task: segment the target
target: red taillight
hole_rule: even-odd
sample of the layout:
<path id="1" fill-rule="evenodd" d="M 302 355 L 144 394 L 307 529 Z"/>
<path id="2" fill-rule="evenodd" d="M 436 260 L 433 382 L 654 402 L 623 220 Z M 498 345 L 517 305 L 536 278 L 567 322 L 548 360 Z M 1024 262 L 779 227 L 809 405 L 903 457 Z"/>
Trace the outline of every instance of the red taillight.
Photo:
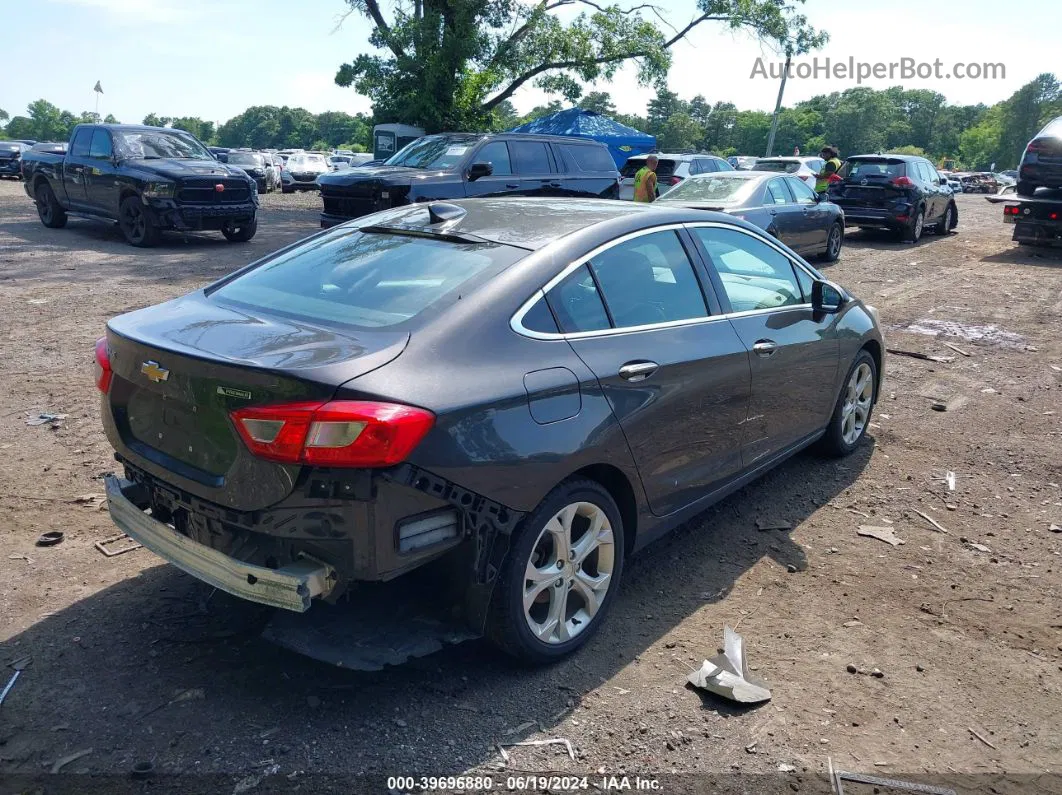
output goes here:
<path id="1" fill-rule="evenodd" d="M 1050 212 L 1048 218 L 1049 216 L 1049 220 L 1055 221 L 1059 220 L 1059 216 L 1058 212 Z"/>
<path id="2" fill-rule="evenodd" d="M 106 337 L 97 340 L 95 347 L 95 379 L 96 385 L 100 392 L 106 394 L 109 390 L 113 374 L 110 361 Z"/>
<path id="3" fill-rule="evenodd" d="M 234 411 L 231 416 L 240 435 L 252 453 L 258 457 L 283 463 L 341 467 L 386 467 L 402 462 L 431 428 L 435 419 L 432 413 L 420 408 L 388 403 L 340 400 L 328 402 L 306 402 L 247 408 Z"/>
<path id="4" fill-rule="evenodd" d="M 1033 140 L 1028 144 L 1026 149 L 1026 153 L 1034 153 L 1040 151 L 1042 148 L 1042 143 L 1038 140 Z"/>
<path id="5" fill-rule="evenodd" d="M 1010 206 L 1004 206 L 1004 215 L 1010 215 L 1017 216 L 1019 213 L 1019 208 L 1015 204 Z"/>
<path id="6" fill-rule="evenodd" d="M 907 176 L 900 176 L 891 180 L 891 184 L 898 187 L 913 187 L 915 183 Z"/>

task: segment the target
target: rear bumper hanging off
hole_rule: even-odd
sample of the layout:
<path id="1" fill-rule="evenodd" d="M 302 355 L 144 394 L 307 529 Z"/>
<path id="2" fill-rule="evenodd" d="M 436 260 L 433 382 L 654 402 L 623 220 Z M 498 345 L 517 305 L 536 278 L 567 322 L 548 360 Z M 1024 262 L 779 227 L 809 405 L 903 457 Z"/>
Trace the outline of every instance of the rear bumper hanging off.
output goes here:
<path id="1" fill-rule="evenodd" d="M 105 478 L 109 509 L 113 521 L 122 531 L 164 559 L 193 576 L 230 594 L 250 601 L 297 612 L 304 612 L 310 608 L 312 598 L 327 596 L 337 584 L 336 571 L 330 566 L 307 558 L 277 569 L 272 569 L 243 562 L 191 539 L 147 514 L 130 499 L 126 492 L 137 488 L 137 484 L 108 474 Z"/>

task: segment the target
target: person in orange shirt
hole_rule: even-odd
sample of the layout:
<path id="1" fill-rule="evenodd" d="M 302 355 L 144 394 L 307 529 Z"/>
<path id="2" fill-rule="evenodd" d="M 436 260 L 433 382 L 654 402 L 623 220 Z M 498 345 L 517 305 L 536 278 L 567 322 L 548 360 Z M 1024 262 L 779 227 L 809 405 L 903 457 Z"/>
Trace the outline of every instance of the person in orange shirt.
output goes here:
<path id="1" fill-rule="evenodd" d="M 656 169 L 658 165 L 658 159 L 656 155 L 649 155 L 644 166 L 636 173 L 634 181 L 634 195 L 633 199 L 635 202 L 652 203 L 657 197 L 657 180 Z"/>

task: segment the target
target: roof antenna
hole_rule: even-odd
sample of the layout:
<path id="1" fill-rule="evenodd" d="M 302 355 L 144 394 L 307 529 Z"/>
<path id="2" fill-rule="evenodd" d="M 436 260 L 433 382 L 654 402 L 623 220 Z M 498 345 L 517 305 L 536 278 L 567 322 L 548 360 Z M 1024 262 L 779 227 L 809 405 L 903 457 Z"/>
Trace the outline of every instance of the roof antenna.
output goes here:
<path id="1" fill-rule="evenodd" d="M 434 225 L 448 222 L 457 221 L 465 215 L 467 211 L 462 207 L 455 204 L 443 202 L 436 202 L 428 205 L 429 224 Z"/>

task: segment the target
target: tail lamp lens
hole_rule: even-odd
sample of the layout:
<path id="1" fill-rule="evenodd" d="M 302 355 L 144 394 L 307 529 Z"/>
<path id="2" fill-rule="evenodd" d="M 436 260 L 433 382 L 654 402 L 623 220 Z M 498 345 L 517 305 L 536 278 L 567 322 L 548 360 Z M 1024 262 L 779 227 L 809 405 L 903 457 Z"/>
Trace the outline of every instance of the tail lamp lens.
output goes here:
<path id="1" fill-rule="evenodd" d="M 254 456 L 282 463 L 342 467 L 386 467 L 402 462 L 434 425 L 434 414 L 423 409 L 398 404 L 364 401 L 332 401 L 328 402 L 307 402 L 255 407 L 237 410 L 231 415 L 238 432 Z"/>
<path id="2" fill-rule="evenodd" d="M 109 390 L 113 375 L 110 360 L 106 337 L 97 340 L 95 347 L 95 383 L 100 392 L 106 394 Z"/>

